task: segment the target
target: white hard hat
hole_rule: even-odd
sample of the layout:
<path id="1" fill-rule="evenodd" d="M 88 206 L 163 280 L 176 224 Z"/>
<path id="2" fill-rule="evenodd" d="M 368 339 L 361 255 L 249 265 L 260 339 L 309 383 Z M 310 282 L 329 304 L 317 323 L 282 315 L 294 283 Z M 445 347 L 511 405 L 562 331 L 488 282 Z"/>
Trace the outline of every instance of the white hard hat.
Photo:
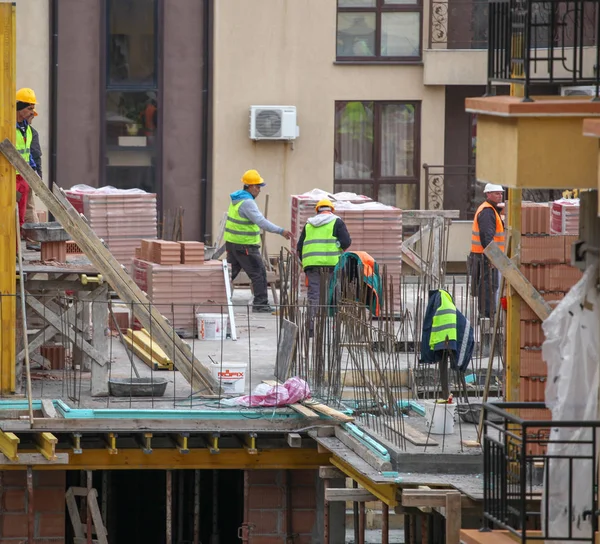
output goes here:
<path id="1" fill-rule="evenodd" d="M 484 188 L 483 193 L 485 194 L 491 192 L 504 192 L 503 186 L 489 183 L 487 183 Z"/>

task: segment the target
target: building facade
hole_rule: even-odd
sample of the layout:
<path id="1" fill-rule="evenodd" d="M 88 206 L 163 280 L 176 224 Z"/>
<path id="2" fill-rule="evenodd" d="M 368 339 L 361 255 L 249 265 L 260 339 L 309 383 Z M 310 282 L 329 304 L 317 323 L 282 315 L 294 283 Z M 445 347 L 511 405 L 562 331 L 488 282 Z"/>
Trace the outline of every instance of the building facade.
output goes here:
<path id="1" fill-rule="evenodd" d="M 163 212 L 184 207 L 184 237 L 205 240 L 213 238 L 228 203 L 228 194 L 239 187 L 242 172 L 256 167 L 268 182 L 269 219 L 284 226 L 289 224 L 290 195 L 316 189 L 357 192 L 402 208 L 461 209 L 461 219 L 468 219 L 477 200 L 473 179 L 475 122 L 464 110 L 464 97 L 484 94 L 487 20 L 485 4 L 472 0 L 327 0 L 44 0 L 18 0 L 18 85 L 34 87 L 39 97 L 38 116 L 49 180 L 67 188 L 80 183 L 157 191 Z M 295 105 L 300 136 L 292 142 L 250 140 L 249 115 L 251 105 Z"/>

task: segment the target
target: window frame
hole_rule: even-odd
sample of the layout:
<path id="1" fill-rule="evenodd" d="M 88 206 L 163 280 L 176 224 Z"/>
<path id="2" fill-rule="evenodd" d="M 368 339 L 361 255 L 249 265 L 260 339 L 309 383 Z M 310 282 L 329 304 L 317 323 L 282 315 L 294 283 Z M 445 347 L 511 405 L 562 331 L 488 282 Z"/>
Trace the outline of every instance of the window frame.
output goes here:
<path id="1" fill-rule="evenodd" d="M 165 4 L 164 0 L 154 0 L 154 19 L 155 23 L 154 48 L 155 78 L 153 82 L 116 84 L 110 82 L 110 4 L 111 0 L 102 0 L 102 18 L 100 42 L 100 122 L 101 126 L 100 143 L 100 169 L 98 183 L 99 187 L 107 185 L 108 149 L 107 139 L 106 106 L 108 93 L 113 92 L 129 93 L 134 92 L 157 92 L 157 124 L 154 142 L 152 148 L 154 165 L 154 189 L 157 196 L 157 213 L 162 216 L 163 186 L 162 160 L 163 118 L 163 66 L 164 14 Z M 135 152 L 135 147 L 126 147 L 122 150 Z"/>
<path id="2" fill-rule="evenodd" d="M 422 64 L 423 54 L 423 0 L 418 0 L 413 4 L 385 4 L 383 0 L 375 0 L 375 6 L 367 7 L 339 7 L 339 0 L 336 0 L 336 63 L 383 64 L 387 63 L 394 64 Z M 418 42 L 419 48 L 419 52 L 418 56 L 381 56 L 381 49 L 382 25 L 382 13 L 405 13 L 407 12 L 412 13 L 418 13 L 419 17 L 419 37 Z M 375 47 L 376 55 L 370 56 L 338 56 L 337 51 L 337 45 L 339 17 L 340 13 L 358 13 L 375 13 Z"/>
<path id="3" fill-rule="evenodd" d="M 341 179 L 335 179 L 335 158 L 333 165 L 334 192 L 338 192 L 338 185 L 370 185 L 373 189 L 373 200 L 377 201 L 379 196 L 379 185 L 416 185 L 416 209 L 420 208 L 421 192 L 421 169 L 420 165 L 421 145 L 421 101 L 399 100 L 387 100 L 383 101 L 369 100 L 337 100 L 334 105 L 336 115 L 340 106 L 353 102 L 372 103 L 374 112 L 373 133 L 373 174 L 372 179 L 357 178 Z M 382 141 L 381 128 L 382 108 L 388 105 L 409 105 L 414 108 L 413 167 L 413 176 L 381 176 L 382 164 L 381 159 Z M 339 145 L 338 125 L 334 119 L 334 158 Z"/>

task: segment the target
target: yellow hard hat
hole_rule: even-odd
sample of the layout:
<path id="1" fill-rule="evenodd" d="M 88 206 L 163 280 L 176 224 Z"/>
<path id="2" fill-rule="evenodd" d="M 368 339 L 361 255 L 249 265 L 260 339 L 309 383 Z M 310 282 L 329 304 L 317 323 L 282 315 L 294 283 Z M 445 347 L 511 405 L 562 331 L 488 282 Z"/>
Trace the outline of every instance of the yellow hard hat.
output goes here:
<path id="1" fill-rule="evenodd" d="M 319 212 L 320 208 L 324 207 L 328 207 L 331 208 L 331 211 L 335 211 L 334 205 L 333 204 L 330 200 L 326 199 L 322 199 L 317 203 L 315 207 L 315 211 Z"/>
<path id="2" fill-rule="evenodd" d="M 247 171 L 243 174 L 241 179 L 242 183 L 249 186 L 253 185 L 264 186 L 266 185 L 263 178 L 260 175 L 257 170 L 252 169 Z"/>
<path id="3" fill-rule="evenodd" d="M 30 88 L 22 88 L 17 91 L 16 96 L 16 101 L 23 102 L 31 104 L 37 104 L 36 96 L 34 91 Z"/>

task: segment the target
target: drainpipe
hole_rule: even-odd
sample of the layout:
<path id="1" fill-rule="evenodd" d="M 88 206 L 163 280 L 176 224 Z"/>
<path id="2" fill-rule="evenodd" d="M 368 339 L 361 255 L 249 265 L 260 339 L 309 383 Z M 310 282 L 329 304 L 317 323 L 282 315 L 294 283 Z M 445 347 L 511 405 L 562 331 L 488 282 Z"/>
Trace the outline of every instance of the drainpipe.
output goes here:
<path id="1" fill-rule="evenodd" d="M 58 87 L 58 0 L 51 0 L 50 5 L 50 75 L 50 134 L 49 147 L 50 161 L 48 172 L 48 183 L 51 192 L 57 177 L 57 131 Z"/>
<path id="2" fill-rule="evenodd" d="M 200 232 L 205 242 L 209 241 L 209 232 L 212 219 L 212 209 L 211 205 L 212 197 L 212 184 L 211 180 L 212 164 L 212 152 L 213 148 L 212 141 L 212 86 L 213 64 L 213 24 L 214 12 L 213 0 L 204 0 L 203 27 L 203 52 L 204 56 L 203 73 L 202 106 L 202 134 L 201 151 L 202 155 L 201 168 L 201 195 Z"/>

